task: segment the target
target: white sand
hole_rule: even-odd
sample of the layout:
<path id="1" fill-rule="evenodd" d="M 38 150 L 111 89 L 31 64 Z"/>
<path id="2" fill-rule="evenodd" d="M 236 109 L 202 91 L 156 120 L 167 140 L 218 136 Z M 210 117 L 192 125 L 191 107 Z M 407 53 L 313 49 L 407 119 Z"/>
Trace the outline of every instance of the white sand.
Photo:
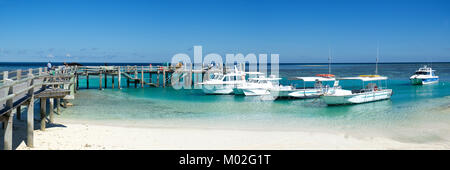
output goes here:
<path id="1" fill-rule="evenodd" d="M 197 129 L 169 128 L 151 128 L 129 127 L 121 127 L 101 125 L 89 123 L 85 124 L 74 123 L 70 122 L 59 122 L 67 127 L 52 127 L 43 131 L 35 130 L 34 148 L 30 148 L 26 147 L 25 143 L 21 142 L 17 149 L 42 149 L 46 150 L 69 149 L 158 149 L 449 149 L 449 144 L 431 144 L 403 143 L 386 138 L 357 138 L 342 134 L 314 133 L 295 131 L 262 131 L 240 130 Z"/>

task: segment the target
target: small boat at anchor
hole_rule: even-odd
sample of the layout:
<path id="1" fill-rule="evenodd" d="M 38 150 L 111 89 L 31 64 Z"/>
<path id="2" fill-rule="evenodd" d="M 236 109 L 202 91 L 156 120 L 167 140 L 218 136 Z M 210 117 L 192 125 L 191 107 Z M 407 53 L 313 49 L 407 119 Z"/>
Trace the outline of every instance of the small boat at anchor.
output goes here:
<path id="1" fill-rule="evenodd" d="M 317 77 L 295 77 L 290 79 L 295 80 L 299 80 L 303 81 L 303 88 L 297 88 L 293 86 L 285 86 L 281 88 L 275 88 L 270 90 L 271 95 L 276 99 L 279 98 L 296 98 L 300 99 L 305 98 L 316 98 L 323 94 L 325 89 L 330 87 L 327 85 L 323 85 L 324 82 L 335 82 L 335 80 L 334 75 L 330 74 L 319 74 L 315 76 Z M 314 86 L 312 87 L 307 87 L 306 83 L 308 83 L 309 82 L 314 82 Z"/>
<path id="2" fill-rule="evenodd" d="M 416 71 L 415 74 L 410 77 L 410 80 L 413 85 L 424 85 L 438 83 L 439 81 L 439 76 L 436 76 L 435 74 L 435 70 L 432 70 L 432 68 L 425 65 L 425 66 Z"/>
<path id="3" fill-rule="evenodd" d="M 382 100 L 390 99 L 393 93 L 392 89 L 387 89 L 387 77 L 385 77 L 378 75 L 379 48 L 377 46 L 377 52 L 375 68 L 375 75 L 361 75 L 357 77 L 345 77 L 337 79 L 336 85 L 341 81 L 351 80 L 356 81 L 361 81 L 363 86 L 359 89 L 347 90 L 343 89 L 338 85 L 334 87 L 327 90 L 320 98 L 328 105 L 338 105 L 355 104 L 364 103 Z M 386 84 L 383 88 L 383 81 Z"/>
<path id="4" fill-rule="evenodd" d="M 387 77 L 383 77 L 378 75 L 362 75 L 358 77 L 346 77 L 337 79 L 338 81 L 353 80 L 362 81 L 362 88 L 360 89 L 347 90 L 343 89 L 339 86 L 329 89 L 320 97 L 328 105 L 338 105 L 355 104 L 364 103 L 382 100 L 389 99 L 392 95 L 392 89 L 387 89 Z M 384 81 L 386 85 L 384 88 L 382 85 Z"/>
<path id="5" fill-rule="evenodd" d="M 306 98 L 317 98 L 325 92 L 330 86 L 331 85 L 323 85 L 323 83 L 331 82 L 336 83 L 335 75 L 331 74 L 331 49 L 329 49 L 328 66 L 328 74 L 318 74 L 314 77 L 298 77 L 290 78 L 290 80 L 299 80 L 303 81 L 303 88 L 297 88 L 293 85 L 289 86 L 281 86 L 278 88 L 274 88 L 269 91 L 274 99 L 287 98 L 301 99 Z M 314 86 L 312 87 L 306 85 L 307 83 L 309 84 L 310 82 L 314 82 Z M 333 87 L 335 86 L 334 84 Z"/>

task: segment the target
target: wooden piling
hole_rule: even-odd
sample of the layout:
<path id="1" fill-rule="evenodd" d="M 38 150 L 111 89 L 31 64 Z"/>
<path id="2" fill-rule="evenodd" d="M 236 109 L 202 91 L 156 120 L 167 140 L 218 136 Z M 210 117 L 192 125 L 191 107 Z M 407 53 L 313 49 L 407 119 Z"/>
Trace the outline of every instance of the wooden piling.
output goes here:
<path id="1" fill-rule="evenodd" d="M 45 130 L 46 126 L 46 102 L 47 98 L 40 98 L 40 111 L 41 125 L 40 130 L 43 131 Z"/>
<path id="2" fill-rule="evenodd" d="M 79 76 L 77 73 L 76 78 L 76 90 L 79 90 Z"/>
<path id="3" fill-rule="evenodd" d="M 102 73 L 100 70 L 99 75 L 99 90 L 102 90 Z"/>
<path id="4" fill-rule="evenodd" d="M 55 113 L 60 114 L 60 108 L 61 102 L 60 104 L 61 98 L 55 98 L 56 102 L 55 103 L 57 107 L 57 112 Z"/>
<path id="5" fill-rule="evenodd" d="M 141 66 L 141 81 L 140 79 L 141 83 L 141 88 L 145 87 L 144 86 L 144 66 Z"/>
<path id="6" fill-rule="evenodd" d="M 137 67 L 136 65 L 135 65 L 134 69 L 135 67 L 134 74 L 134 84 L 135 88 L 137 88 L 138 78 L 138 74 Z"/>
<path id="7" fill-rule="evenodd" d="M 163 70 L 163 88 L 165 88 L 166 84 L 166 72 L 164 68 Z"/>
<path id="8" fill-rule="evenodd" d="M 31 93 L 30 92 L 27 94 L 31 95 L 30 99 L 28 103 L 27 110 L 27 143 L 26 143 L 28 147 L 33 147 L 33 141 L 34 133 L 33 135 L 34 129 L 34 94 L 31 94 L 35 92 L 31 88 Z"/>
<path id="9" fill-rule="evenodd" d="M 19 106 L 21 105 L 17 106 L 16 110 L 16 114 L 17 120 L 21 120 L 21 106 Z"/>
<path id="10" fill-rule="evenodd" d="M 26 143 L 28 147 L 33 147 L 33 143 L 34 121 L 34 88 L 30 88 L 32 89 L 28 90 L 28 96 L 30 96 L 30 97 L 27 108 L 27 143 Z M 34 85 L 34 81 L 32 78 L 29 82 L 29 86 L 33 86 Z M 30 69 L 28 75 L 28 77 L 32 77 L 33 76 L 32 71 L 32 69 Z"/>
<path id="11" fill-rule="evenodd" d="M 159 81 L 160 77 L 160 71 L 158 68 L 157 73 L 157 81 L 156 86 L 159 87 L 160 83 L 160 79 Z"/>
<path id="12" fill-rule="evenodd" d="M 5 114 L 5 115 L 7 119 L 4 123 L 5 124 L 4 139 L 4 150 L 12 150 L 12 132 L 13 120 L 13 116 L 11 112 L 12 111 L 10 111 Z"/>
<path id="13" fill-rule="evenodd" d="M 192 86 L 192 78 L 193 74 L 192 76 L 193 73 L 192 68 L 193 70 L 192 64 L 191 62 L 189 72 L 188 77 L 189 75 L 188 84 L 189 90 Z"/>
<path id="14" fill-rule="evenodd" d="M 118 89 L 121 89 L 121 68 L 119 65 L 118 70 Z"/>
<path id="15" fill-rule="evenodd" d="M 67 108 L 67 103 L 68 103 L 67 99 L 63 99 L 63 108 Z"/>
<path id="16" fill-rule="evenodd" d="M 104 85 L 104 88 L 107 88 L 107 72 L 105 69 L 104 76 L 105 81 L 104 79 L 105 82 Z"/>
<path id="17" fill-rule="evenodd" d="M 54 98 L 49 98 L 49 121 L 50 123 L 54 123 Z"/>
<path id="18" fill-rule="evenodd" d="M 86 71 L 86 88 L 89 89 L 89 75 Z"/>
<path id="19" fill-rule="evenodd" d="M 114 74 L 111 75 L 112 81 L 112 89 L 116 88 L 115 87 L 115 81 Z"/>
<path id="20" fill-rule="evenodd" d="M 152 83 L 152 66 L 150 63 L 149 68 L 149 75 L 148 73 L 149 77 L 149 83 Z"/>

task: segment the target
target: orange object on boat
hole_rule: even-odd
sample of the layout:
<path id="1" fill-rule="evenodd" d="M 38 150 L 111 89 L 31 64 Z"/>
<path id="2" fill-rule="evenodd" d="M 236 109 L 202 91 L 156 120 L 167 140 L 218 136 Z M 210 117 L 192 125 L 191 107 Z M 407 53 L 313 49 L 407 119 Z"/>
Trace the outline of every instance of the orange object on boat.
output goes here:
<path id="1" fill-rule="evenodd" d="M 335 75 L 331 74 L 318 74 L 315 76 L 322 77 L 335 77 Z"/>
<path id="2" fill-rule="evenodd" d="M 380 75 L 360 75 L 360 77 L 380 77 Z"/>

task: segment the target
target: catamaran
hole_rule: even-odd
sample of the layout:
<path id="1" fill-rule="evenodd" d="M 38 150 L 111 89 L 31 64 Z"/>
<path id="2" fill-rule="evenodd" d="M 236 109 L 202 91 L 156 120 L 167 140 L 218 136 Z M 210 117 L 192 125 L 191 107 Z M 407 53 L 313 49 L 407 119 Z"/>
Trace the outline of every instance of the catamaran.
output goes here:
<path id="1" fill-rule="evenodd" d="M 362 89 L 347 90 L 343 89 L 339 86 L 334 87 L 327 90 L 320 98 L 328 105 L 337 105 L 354 104 L 363 103 L 381 100 L 388 99 L 392 96 L 392 89 L 387 89 L 387 85 L 384 87 L 382 87 L 382 82 L 387 82 L 387 77 L 376 75 L 362 75 L 358 77 L 346 77 L 337 79 L 338 81 L 349 80 L 357 80 L 362 81 Z M 366 82 L 371 82 L 366 85 L 365 87 Z M 380 86 L 377 85 L 377 81 L 378 82 Z"/>
<path id="2" fill-rule="evenodd" d="M 414 75 L 410 77 L 411 83 L 414 85 L 422 85 L 431 84 L 439 82 L 439 77 L 434 74 L 435 70 L 432 70 L 432 68 L 425 65 L 425 66 L 416 71 Z"/>

